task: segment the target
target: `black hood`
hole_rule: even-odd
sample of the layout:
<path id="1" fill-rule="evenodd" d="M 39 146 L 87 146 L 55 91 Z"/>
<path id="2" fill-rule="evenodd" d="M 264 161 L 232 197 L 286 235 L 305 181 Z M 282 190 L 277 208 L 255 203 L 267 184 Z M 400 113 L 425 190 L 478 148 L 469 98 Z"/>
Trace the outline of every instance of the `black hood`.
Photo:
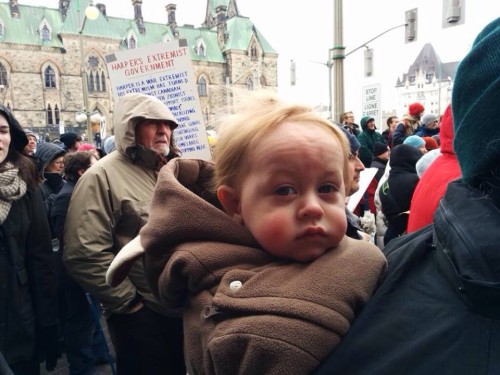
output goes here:
<path id="1" fill-rule="evenodd" d="M 0 114 L 6 118 L 9 125 L 11 137 L 11 147 L 15 148 L 18 151 L 22 153 L 25 147 L 28 143 L 28 139 L 23 129 L 19 123 L 12 114 L 10 110 L 6 107 L 0 104 Z"/>

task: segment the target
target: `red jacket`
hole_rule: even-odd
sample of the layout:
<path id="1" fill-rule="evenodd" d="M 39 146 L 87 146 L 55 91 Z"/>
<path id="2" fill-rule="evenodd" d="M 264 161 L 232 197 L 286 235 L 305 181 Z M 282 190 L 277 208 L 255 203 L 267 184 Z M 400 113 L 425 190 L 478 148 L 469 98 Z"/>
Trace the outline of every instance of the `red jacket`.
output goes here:
<path id="1" fill-rule="evenodd" d="M 454 136 L 451 106 L 449 105 L 443 115 L 440 133 L 441 148 L 441 155 L 430 165 L 421 178 L 415 189 L 411 202 L 407 233 L 416 231 L 433 222 L 433 217 L 438 205 L 446 190 L 449 182 L 460 177 L 461 173 L 460 167 L 453 149 L 453 140 Z"/>

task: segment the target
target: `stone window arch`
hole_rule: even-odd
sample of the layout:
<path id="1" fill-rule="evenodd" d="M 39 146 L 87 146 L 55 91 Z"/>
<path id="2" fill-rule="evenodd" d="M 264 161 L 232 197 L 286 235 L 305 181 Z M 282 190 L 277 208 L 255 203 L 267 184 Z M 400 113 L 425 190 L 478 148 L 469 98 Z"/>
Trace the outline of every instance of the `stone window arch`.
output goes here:
<path id="1" fill-rule="evenodd" d="M 57 87 L 56 80 L 56 73 L 54 69 L 51 65 L 49 65 L 44 69 L 43 73 L 44 77 L 44 87 L 47 88 L 55 88 Z"/>
<path id="2" fill-rule="evenodd" d="M 44 19 L 41 23 L 38 29 L 38 32 L 42 41 L 42 42 L 51 41 L 52 39 L 51 35 L 52 33 L 52 29 L 50 25 L 46 19 Z"/>
<path id="3" fill-rule="evenodd" d="M 202 74 L 199 78 L 197 83 L 198 87 L 198 93 L 200 97 L 206 97 L 207 95 L 207 81 L 203 75 Z"/>
<path id="4" fill-rule="evenodd" d="M 106 92 L 107 90 L 105 78 L 105 69 L 104 64 L 101 58 L 95 53 L 90 53 L 86 59 L 85 68 L 87 76 L 87 87 L 89 93 Z"/>

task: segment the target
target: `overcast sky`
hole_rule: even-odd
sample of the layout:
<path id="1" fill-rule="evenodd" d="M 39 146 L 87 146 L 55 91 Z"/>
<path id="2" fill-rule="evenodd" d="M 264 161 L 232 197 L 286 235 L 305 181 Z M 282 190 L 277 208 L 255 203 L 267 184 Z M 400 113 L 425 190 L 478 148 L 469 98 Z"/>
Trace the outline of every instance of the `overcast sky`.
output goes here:
<path id="1" fill-rule="evenodd" d="M 386 30 L 404 23 L 406 10 L 418 8 L 418 34 L 416 43 L 404 44 L 404 28 L 395 29 L 368 45 L 374 50 L 374 75 L 370 78 L 364 78 L 363 65 L 363 48 L 346 58 L 344 71 L 345 77 L 345 107 L 354 111 L 358 120 L 361 116 L 361 87 L 378 83 L 382 83 L 382 108 L 386 110 L 395 109 L 401 116 L 403 109 L 397 107 L 394 85 L 398 77 L 407 71 L 425 43 L 432 43 L 442 62 L 459 61 L 465 56 L 475 37 L 485 25 L 500 15 L 500 0 L 459 0 L 465 7 L 465 24 L 444 29 L 441 23 L 443 0 L 343 0 L 344 43 L 347 53 Z M 313 104 L 328 103 L 328 70 L 324 64 L 328 57 L 328 49 L 333 46 L 333 0 L 314 0 L 310 1 L 288 0 L 237 0 L 240 14 L 251 19 L 280 56 L 278 80 L 280 94 Z M 166 4 L 177 4 L 176 17 L 178 25 L 189 24 L 200 26 L 204 19 L 206 8 L 206 0 L 143 0 L 142 8 L 144 20 L 154 22 L 167 22 Z M 132 0 L 102 0 L 106 5 L 109 16 L 133 18 Z M 18 0 L 19 4 L 31 4 L 57 8 L 59 0 Z M 297 66 L 297 86 L 289 87 L 290 59 L 295 59 Z"/>

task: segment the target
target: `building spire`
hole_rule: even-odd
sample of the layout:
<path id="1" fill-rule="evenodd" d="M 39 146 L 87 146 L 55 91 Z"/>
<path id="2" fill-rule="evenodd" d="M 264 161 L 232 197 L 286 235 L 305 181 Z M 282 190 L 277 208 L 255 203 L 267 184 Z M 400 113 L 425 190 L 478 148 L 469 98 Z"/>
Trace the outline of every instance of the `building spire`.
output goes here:
<path id="1" fill-rule="evenodd" d="M 144 34 L 146 31 L 144 24 L 142 13 L 142 0 L 132 0 L 132 4 L 134 7 L 134 19 L 136 23 L 138 29 L 141 34 Z"/>

